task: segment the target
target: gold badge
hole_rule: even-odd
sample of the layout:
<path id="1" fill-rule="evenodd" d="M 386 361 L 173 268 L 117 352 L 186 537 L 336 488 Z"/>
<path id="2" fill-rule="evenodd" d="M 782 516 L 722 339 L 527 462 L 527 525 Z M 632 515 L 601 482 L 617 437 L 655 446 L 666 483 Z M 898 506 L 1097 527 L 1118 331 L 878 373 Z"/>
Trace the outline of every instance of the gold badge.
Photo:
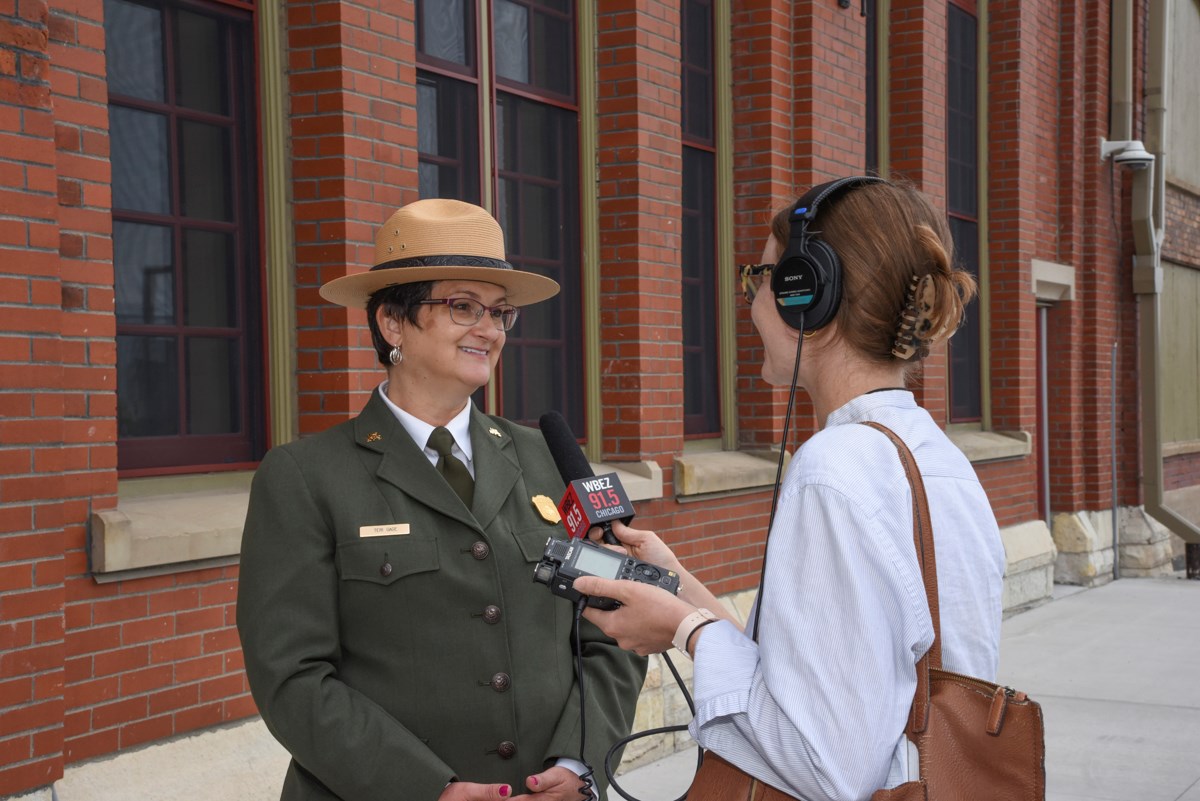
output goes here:
<path id="1" fill-rule="evenodd" d="M 502 434 L 497 428 L 491 427 L 493 428 L 489 428 L 489 434 L 490 434 L 498 438 L 502 438 Z"/>
<path id="2" fill-rule="evenodd" d="M 536 495 L 531 498 L 532 503 L 542 518 L 549 523 L 556 524 L 561 521 L 561 517 L 557 508 L 553 501 L 548 496 L 542 495 Z"/>
<path id="3" fill-rule="evenodd" d="M 367 442 L 370 443 L 378 442 L 382 440 L 382 436 L 377 432 L 371 432 L 366 439 Z"/>

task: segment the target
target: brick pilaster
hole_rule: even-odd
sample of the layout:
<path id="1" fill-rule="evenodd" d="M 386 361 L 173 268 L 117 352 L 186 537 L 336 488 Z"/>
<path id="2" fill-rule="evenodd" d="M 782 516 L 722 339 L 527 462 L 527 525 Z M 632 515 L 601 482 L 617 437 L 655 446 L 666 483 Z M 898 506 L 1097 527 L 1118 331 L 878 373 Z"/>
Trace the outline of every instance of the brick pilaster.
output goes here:
<path id="1" fill-rule="evenodd" d="M 663 459 L 669 481 L 670 454 L 681 452 L 683 440 L 683 407 L 680 269 L 681 174 L 680 11 L 678 0 L 607 0 L 597 8 L 598 164 L 600 230 L 603 441 L 604 458 Z"/>
<path id="2" fill-rule="evenodd" d="M 319 298 L 319 286 L 339 276 L 371 267 L 375 229 L 399 206 L 417 199 L 416 91 L 414 6 L 411 1 L 387 3 L 298 0 L 287 2 L 293 209 L 296 257 L 298 384 L 301 435 L 316 432 L 356 414 L 369 392 L 382 378 L 362 312 L 348 312 Z"/>
<path id="3" fill-rule="evenodd" d="M 50 78 L 48 10 L 45 2 L 24 1 L 12 15 L 0 18 L 0 138 L 4 143 L 0 165 L 0 303 L 6 307 L 0 315 L 0 796 L 47 784 L 63 776 L 64 510 L 67 497 L 79 492 L 56 474 L 79 462 L 79 428 L 67 425 L 67 415 L 78 414 L 78 403 L 63 389 L 76 380 L 75 365 L 86 359 L 83 344 L 72 333 L 69 309 L 77 305 L 78 292 L 63 282 L 58 259 L 60 197 L 82 204 L 82 187 L 58 175 Z"/>

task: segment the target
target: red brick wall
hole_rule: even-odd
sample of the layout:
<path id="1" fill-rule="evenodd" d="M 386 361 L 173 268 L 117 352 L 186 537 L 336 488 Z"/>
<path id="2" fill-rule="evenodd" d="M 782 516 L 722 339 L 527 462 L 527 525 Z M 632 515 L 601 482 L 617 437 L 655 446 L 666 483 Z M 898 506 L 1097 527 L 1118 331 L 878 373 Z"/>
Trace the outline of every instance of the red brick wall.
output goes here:
<path id="1" fill-rule="evenodd" d="M 791 21 L 786 8 L 770 0 L 736 2 L 731 22 L 731 50 L 733 94 L 734 247 L 735 263 L 760 263 L 773 213 L 800 191 L 793 153 L 795 91 Z M 766 448 L 778 444 L 787 391 L 770 389 L 759 376 L 763 356 L 760 341 L 751 323 L 749 308 L 741 298 L 740 281 L 737 287 L 737 400 L 740 446 L 750 448 Z"/>
<path id="2" fill-rule="evenodd" d="M 1032 258 L 1056 261 L 1055 192 L 1047 190 L 1046 175 L 1056 175 L 1058 131 L 1046 122 L 1054 119 L 1053 106 L 1057 98 L 1057 3 L 992 2 L 988 4 L 988 38 L 990 67 L 988 85 L 988 192 L 989 242 L 990 374 L 985 377 L 991 391 L 992 425 L 995 430 L 1037 432 L 1037 330 L 1032 278 Z M 1003 526 L 1037 516 L 1036 457 L 1031 456 L 1015 464 L 1009 462 L 984 466 L 979 472 Z"/>
<path id="3" fill-rule="evenodd" d="M 892 2 L 889 34 L 890 118 L 887 124 L 891 177 L 911 181 L 940 207 L 945 208 L 946 130 L 945 100 L 946 94 L 947 9 L 944 3 L 927 3 L 916 0 Z M 912 385 L 918 401 L 941 423 L 946 420 L 947 365 L 944 347 L 930 354 Z"/>
<path id="4" fill-rule="evenodd" d="M 318 297 L 318 287 L 334 278 L 371 267 L 374 259 L 374 230 L 400 205 L 417 199 L 416 96 L 414 5 L 411 1 L 354 3 L 335 0 L 290 0 L 286 3 L 288 35 L 288 84 L 292 157 L 292 217 L 294 221 L 297 323 L 298 395 L 301 435 L 320 431 L 357 413 L 382 377 L 363 313 L 334 306 Z"/>
<path id="5" fill-rule="evenodd" d="M 62 289 L 62 377 L 55 387 L 63 401 L 62 463 L 44 470 L 63 473 L 71 493 L 60 506 L 64 539 L 57 547 L 65 556 L 65 651 L 60 655 L 65 707 L 61 719 L 63 761 L 69 763 L 251 714 L 232 619 L 236 570 L 232 568 L 182 572 L 163 577 L 98 584 L 87 570 L 87 522 L 91 512 L 116 506 L 116 366 L 107 95 L 101 2 L 50 8 L 48 23 L 58 192 L 59 264 Z"/>
<path id="6" fill-rule="evenodd" d="M 0 16 L 0 212 L 0 368 L 0 792 L 46 784 L 61 776 L 63 731 L 64 573 L 64 529 L 73 522 L 63 519 L 68 497 L 79 491 L 53 474 L 64 469 L 78 470 L 88 454 L 76 446 L 81 431 L 66 419 L 81 412 L 76 398 L 60 389 L 76 376 L 76 365 L 86 358 L 77 337 L 64 338 L 75 322 L 62 308 L 77 297 L 59 278 L 59 194 L 73 203 L 83 203 L 80 188 L 57 179 L 47 9 L 44 3 L 24 2 Z"/>
<path id="7" fill-rule="evenodd" d="M 599 214 L 601 281 L 601 384 L 604 458 L 618 460 L 660 459 L 667 481 L 672 481 L 670 454 L 680 452 L 683 440 L 682 315 L 679 224 L 682 216 L 680 193 L 682 153 L 680 113 L 680 10 L 678 0 L 611 0 L 597 5 L 597 91 Z"/>
<path id="8" fill-rule="evenodd" d="M 36 0 L 0 1 L 0 489 L 0 796 L 47 784 L 72 762 L 251 714 L 233 622 L 236 568 L 214 568 L 98 585 L 87 571 L 88 514 L 116 506 L 115 337 L 105 74 L 100 0 L 47 7 Z M 1032 258 L 1063 262 L 1076 269 L 1076 299 L 1050 311 L 1052 504 L 1057 511 L 1105 509 L 1109 504 L 1108 395 L 1110 342 L 1119 341 L 1121 503 L 1137 503 L 1136 375 L 1134 309 L 1128 269 L 1127 176 L 1096 167 L 1108 111 L 1108 16 L 1077 0 L 1065 3 L 990 3 L 992 390 L 996 428 L 1036 432 Z M 610 460 L 658 459 L 669 497 L 639 505 L 639 523 L 653 528 L 719 593 L 756 586 L 770 498 L 768 490 L 679 503 L 672 495 L 672 459 L 683 445 L 679 279 L 679 0 L 606 0 L 598 5 L 598 97 L 601 254 L 603 453 Z M 380 377 L 362 314 L 334 308 L 316 296 L 321 283 L 371 264 L 374 228 L 396 207 L 417 197 L 413 3 L 329 2 L 285 4 L 295 287 L 297 372 L 301 433 L 316 432 L 355 413 Z M 857 11 L 823 0 L 738 0 L 733 5 L 734 253 L 737 261 L 759 261 L 771 211 L 812 183 L 861 170 L 865 23 Z M 946 4 L 893 0 L 891 21 L 891 168 L 943 203 L 945 195 Z M 758 375 L 762 356 L 745 306 L 739 302 L 737 399 L 741 445 L 761 448 L 778 442 L 787 391 L 768 388 Z M 1002 526 L 1037 517 L 1034 456 L 978 466 Z M 1200 201 L 1173 188 L 1167 199 L 1175 221 L 1165 252 L 1187 264 L 1200 262 Z M 946 365 L 943 351 L 928 362 L 917 393 L 937 420 L 946 418 Z M 796 407 L 801 438 L 812 431 L 811 409 L 803 397 Z"/>

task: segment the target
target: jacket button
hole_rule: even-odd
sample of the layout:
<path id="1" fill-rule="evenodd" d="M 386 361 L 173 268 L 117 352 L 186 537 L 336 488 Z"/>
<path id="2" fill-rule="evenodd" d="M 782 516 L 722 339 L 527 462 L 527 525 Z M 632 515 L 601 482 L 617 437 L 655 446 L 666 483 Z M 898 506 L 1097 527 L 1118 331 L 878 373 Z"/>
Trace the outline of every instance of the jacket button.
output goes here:
<path id="1" fill-rule="evenodd" d="M 471 555 L 477 560 L 482 560 L 487 558 L 490 553 L 490 547 L 486 542 L 478 541 L 471 546 Z"/>
<path id="2" fill-rule="evenodd" d="M 497 752 L 500 758 L 507 760 L 512 758 L 516 753 L 516 745 L 510 741 L 503 741 L 498 745 Z"/>
<path id="3" fill-rule="evenodd" d="M 390 562 L 384 562 L 379 569 L 381 576 L 386 577 L 390 576 L 393 572 L 393 568 Z"/>
<path id="4" fill-rule="evenodd" d="M 493 676 L 490 682 L 490 686 L 497 692 L 503 693 L 509 689 L 511 685 L 511 680 L 509 675 L 503 672 L 499 672 Z M 502 757 L 504 744 L 502 743 L 500 747 Z"/>
<path id="5" fill-rule="evenodd" d="M 494 625 L 501 619 L 502 615 L 501 609 L 495 605 L 489 605 L 484 609 L 483 616 L 484 621 L 488 624 Z"/>

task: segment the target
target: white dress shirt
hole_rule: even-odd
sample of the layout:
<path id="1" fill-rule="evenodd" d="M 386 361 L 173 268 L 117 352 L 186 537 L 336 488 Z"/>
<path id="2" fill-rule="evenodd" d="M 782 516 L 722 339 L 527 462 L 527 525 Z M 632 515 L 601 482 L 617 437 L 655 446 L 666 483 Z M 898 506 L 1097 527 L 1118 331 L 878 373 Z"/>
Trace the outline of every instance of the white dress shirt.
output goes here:
<path id="1" fill-rule="evenodd" d="M 423 451 L 435 468 L 440 455 L 428 445 L 428 439 L 436 427 L 405 411 L 391 401 L 387 394 L 388 382 L 384 381 L 377 389 L 382 399 L 414 441 Z M 472 403 L 469 399 L 462 410 L 452 419 L 445 426 L 454 438 L 451 454 L 465 464 L 474 479 L 473 451 L 470 436 L 470 424 Z"/>
<path id="2" fill-rule="evenodd" d="M 755 609 L 762 614 L 758 644 L 751 639 L 753 619 L 744 634 L 727 621 L 705 627 L 695 647 L 694 686 L 697 714 L 689 730 L 700 743 L 767 783 L 811 801 L 867 799 L 875 790 L 908 781 L 908 744 L 903 732 L 916 685 L 916 662 L 932 644 L 933 630 L 914 546 L 910 489 L 895 447 L 883 433 L 855 423 L 873 419 L 894 431 L 913 451 L 926 488 L 934 532 L 944 668 L 991 680 L 997 668 L 1005 558 L 994 514 L 971 464 L 906 390 L 889 390 L 862 395 L 831 414 L 825 427 L 801 447 L 785 473 L 769 542 L 765 584 Z"/>

